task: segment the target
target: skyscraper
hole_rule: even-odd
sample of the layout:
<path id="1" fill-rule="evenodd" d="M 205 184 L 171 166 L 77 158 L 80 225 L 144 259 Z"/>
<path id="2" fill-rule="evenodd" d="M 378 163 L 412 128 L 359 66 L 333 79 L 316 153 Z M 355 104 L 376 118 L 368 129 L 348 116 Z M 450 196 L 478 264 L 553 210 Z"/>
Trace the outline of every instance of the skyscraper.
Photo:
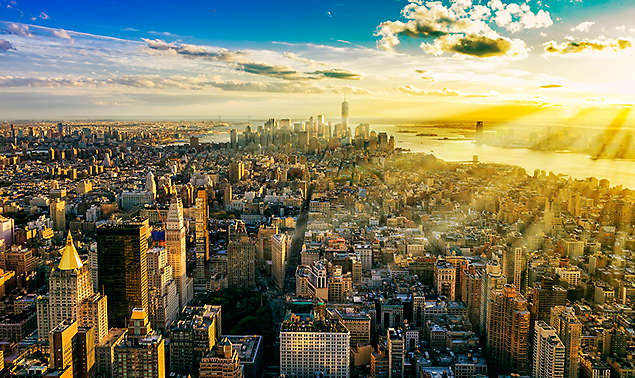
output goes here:
<path id="1" fill-rule="evenodd" d="M 152 330 L 145 310 L 141 308 L 134 308 L 131 312 L 130 319 L 128 325 L 128 331 L 123 342 L 115 347 L 115 353 L 114 376 L 119 377 L 138 377 L 161 378 L 166 377 L 165 358 L 165 349 L 163 337 Z"/>
<path id="2" fill-rule="evenodd" d="M 93 294 L 91 276 L 87 264 L 83 264 L 75 248 L 71 234 L 69 232 L 67 238 L 66 246 L 62 249 L 62 257 L 57 267 L 52 270 L 49 279 L 49 323 L 51 328 L 54 328 L 65 320 L 75 320 L 78 318 L 81 302 Z"/>
<path id="3" fill-rule="evenodd" d="M 255 243 L 251 241 L 246 232 L 244 224 L 240 223 L 236 235 L 231 235 L 227 250 L 227 266 L 228 286 L 231 288 L 251 288 L 255 286 L 255 266 L 256 250 Z"/>
<path id="4" fill-rule="evenodd" d="M 66 231 L 66 219 L 65 206 L 66 204 L 64 200 L 58 199 L 53 199 L 50 203 L 49 209 L 50 213 L 50 217 L 53 222 L 53 226 L 54 230 L 59 231 Z"/>
<path id="5" fill-rule="evenodd" d="M 148 307 L 148 291 L 147 258 L 149 227 L 147 219 L 136 219 L 116 224 L 108 224 L 97 228 L 98 271 L 98 279 L 99 285 L 108 297 L 108 321 L 112 326 L 121 327 L 126 324 L 126 320 L 133 308 L 140 307 L 144 309 Z"/>
<path id="6" fill-rule="evenodd" d="M 199 370 L 201 360 L 215 345 L 217 340 L 220 336 L 221 330 L 221 306 L 204 305 L 200 307 L 188 306 L 184 308 L 179 319 L 171 324 L 169 330 L 170 370 L 177 373 L 184 374 Z"/>
<path id="7" fill-rule="evenodd" d="M 173 270 L 173 277 L 176 283 L 179 296 L 179 308 L 183 307 L 193 298 L 193 285 L 190 278 L 186 274 L 186 268 L 187 260 L 186 251 L 185 228 L 182 203 L 180 198 L 174 198 L 171 203 L 169 208 L 166 225 L 166 244 L 168 255 L 168 261 Z"/>
<path id="8" fill-rule="evenodd" d="M 573 307 L 555 306 L 551 310 L 551 317 L 550 321 L 551 325 L 555 330 L 565 347 L 565 354 L 564 377 L 569 378 L 575 378 L 579 376 L 580 355 L 580 351 L 582 324 L 576 315 Z"/>
<path id="9" fill-rule="evenodd" d="M 74 246 L 72 237 L 69 231 L 67 238 L 66 246 L 62 250 L 62 256 L 57 267 L 51 271 L 49 278 L 49 297 L 43 302 L 38 301 L 38 307 L 46 308 L 46 311 L 38 311 L 38 328 L 40 340 L 44 340 L 47 336 L 49 329 L 55 328 L 64 321 L 77 321 L 79 327 L 93 327 L 94 344 L 98 344 L 108 331 L 106 296 L 94 292 L 92 284 L 92 277 L 88 264 L 84 264 L 80 258 Z"/>
<path id="10" fill-rule="evenodd" d="M 525 298 L 515 290 L 514 286 L 507 284 L 501 290 L 492 290 L 488 313 L 488 321 L 487 348 L 491 359 L 499 368 L 503 372 L 511 372 L 521 374 L 529 373 L 530 369 L 529 339 L 530 321 L 530 316 Z"/>
<path id="11" fill-rule="evenodd" d="M 403 331 L 400 329 L 389 328 L 387 331 L 387 340 L 388 362 L 389 367 L 388 372 L 388 378 L 403 378 L 405 375 L 405 356 L 406 352 L 405 347 L 405 341 Z"/>
<path id="12" fill-rule="evenodd" d="M 349 105 L 347 101 L 343 101 L 341 105 L 341 112 L 342 124 L 345 129 L 348 128 L 349 107 Z"/>
<path id="13" fill-rule="evenodd" d="M 150 170 L 146 176 L 145 189 L 146 191 L 152 193 L 154 199 L 156 196 L 157 191 L 155 179 L 153 174 Z"/>
<path id="14" fill-rule="evenodd" d="M 148 313 L 151 325 L 155 329 L 163 332 L 167 331 L 169 324 L 178 317 L 179 309 L 179 297 L 177 289 L 177 285 L 172 275 L 173 269 L 168 263 L 167 250 L 163 247 L 157 247 L 149 250 L 147 255 L 148 285 L 149 296 L 148 301 Z"/>
<path id="15" fill-rule="evenodd" d="M 564 378 L 565 351 L 565 347 L 557 335 L 555 329 L 543 321 L 536 321 L 534 329 L 533 356 L 533 363 L 532 376 L 543 378 Z"/>
<path id="16" fill-rule="evenodd" d="M 197 292 L 204 292 L 207 288 L 207 282 L 209 279 L 209 269 L 208 265 L 209 257 L 209 237 L 208 226 L 209 210 L 207 198 L 207 191 L 203 188 L 198 188 L 195 201 L 195 223 L 196 263 L 194 282 L 194 290 Z M 232 187 L 228 185 L 230 189 Z"/>
<path id="17" fill-rule="evenodd" d="M 288 243 L 286 234 L 275 234 L 271 236 L 272 271 L 272 278 L 277 287 L 281 289 L 284 287 L 286 260 Z"/>

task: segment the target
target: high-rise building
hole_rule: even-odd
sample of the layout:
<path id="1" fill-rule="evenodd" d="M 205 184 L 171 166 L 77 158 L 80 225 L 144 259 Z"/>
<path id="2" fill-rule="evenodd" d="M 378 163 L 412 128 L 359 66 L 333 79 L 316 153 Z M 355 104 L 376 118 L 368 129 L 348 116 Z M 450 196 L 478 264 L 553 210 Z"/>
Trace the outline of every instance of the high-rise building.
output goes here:
<path id="1" fill-rule="evenodd" d="M 62 256 L 58 265 L 51 272 L 49 278 L 49 294 L 47 298 L 42 297 L 37 299 L 38 329 L 38 335 L 40 340 L 44 341 L 50 330 L 65 321 L 77 321 L 79 327 L 93 327 L 93 344 L 98 344 L 108 331 L 106 296 L 94 292 L 91 273 L 88 265 L 81 260 L 73 243 L 72 237 L 69 231 L 67 238 L 66 246 L 61 250 Z"/>
<path id="2" fill-rule="evenodd" d="M 506 282 L 506 278 L 502 273 L 501 265 L 495 262 L 488 262 L 485 268 L 481 282 L 480 325 L 481 334 L 486 338 L 488 333 L 489 325 L 489 314 L 490 304 L 492 297 L 492 290 L 502 289 Z"/>
<path id="3" fill-rule="evenodd" d="M 153 199 L 156 197 L 157 191 L 155 178 L 152 172 L 153 171 L 149 171 L 146 177 L 145 187 L 145 191 L 148 192 L 152 193 L 152 197 Z"/>
<path id="4" fill-rule="evenodd" d="M 230 182 L 233 184 L 237 183 L 242 180 L 242 179 L 245 174 L 245 169 L 244 164 L 242 161 L 238 160 L 233 162 L 229 165 L 229 170 L 228 175 Z"/>
<path id="5" fill-rule="evenodd" d="M 49 334 L 49 346 L 50 350 L 49 357 L 49 367 L 62 372 L 69 369 L 72 377 L 73 367 L 73 340 L 77 333 L 77 322 L 71 320 L 62 322 L 52 329 Z"/>
<path id="6" fill-rule="evenodd" d="M 147 257 L 148 285 L 148 290 L 149 294 L 148 303 L 149 309 L 148 313 L 152 328 L 159 331 L 163 332 L 167 331 L 170 323 L 178 317 L 179 309 L 179 299 L 176 282 L 174 280 L 172 274 L 173 268 L 168 263 L 167 251 L 165 247 L 155 247 L 148 251 Z"/>
<path id="7" fill-rule="evenodd" d="M 551 314 L 551 308 L 555 306 L 562 306 L 566 304 L 567 296 L 567 291 L 560 286 L 556 285 L 557 281 L 556 277 L 552 275 L 545 275 L 541 278 L 541 282 L 537 284 L 532 288 L 531 293 L 532 306 L 531 309 L 532 315 L 534 320 L 540 320 L 549 321 Z"/>
<path id="8" fill-rule="evenodd" d="M 281 325 L 280 334 L 280 376 L 285 377 L 313 377 L 320 373 L 326 376 L 340 378 L 348 378 L 350 374 L 350 332 L 336 319 L 322 315 L 318 309 L 314 314 L 294 314 L 289 312 Z"/>
<path id="9" fill-rule="evenodd" d="M 348 127 L 349 107 L 349 105 L 347 101 L 343 101 L 341 105 L 341 112 L 342 124 L 345 129 Z"/>
<path id="10" fill-rule="evenodd" d="M 507 284 L 500 290 L 492 290 L 488 314 L 488 321 L 487 348 L 491 359 L 502 372 L 511 372 L 521 374 L 527 374 L 530 370 L 529 336 L 530 328 L 530 314 L 527 308 L 527 303 L 524 297 L 516 291 L 514 286 Z"/>
<path id="11" fill-rule="evenodd" d="M 545 322 L 541 320 L 535 322 L 534 331 L 533 354 L 533 363 L 532 376 L 543 378 L 564 378 L 565 353 L 565 348 L 558 336 L 554 328 L 550 326 Z"/>
<path id="12" fill-rule="evenodd" d="M 512 284 L 520 291 L 523 283 L 523 275 L 525 274 L 526 264 L 526 249 L 522 247 L 508 247 L 503 252 L 503 264 L 504 274 L 507 279 L 507 283 Z"/>
<path id="13" fill-rule="evenodd" d="M 111 377 L 113 376 L 115 357 L 115 347 L 124 341 L 127 332 L 127 328 L 113 328 L 108 331 L 107 336 L 97 345 L 95 347 L 95 362 L 96 366 L 95 371 L 97 376 L 102 377 Z"/>
<path id="14" fill-rule="evenodd" d="M 50 203 L 49 207 L 50 217 L 53 222 L 53 226 L 54 230 L 59 231 L 66 231 L 66 201 L 59 199 L 53 199 Z"/>
<path id="15" fill-rule="evenodd" d="M 108 298 L 108 321 L 110 325 L 120 327 L 124 325 L 133 308 L 148 308 L 148 289 L 147 256 L 149 232 L 148 220 L 133 219 L 119 224 L 108 224 L 97 228 L 98 271 L 98 283 Z"/>
<path id="16" fill-rule="evenodd" d="M 146 311 L 141 308 L 134 308 L 131 312 L 127 333 L 124 338 L 124 341 L 115 347 L 114 377 L 138 377 L 161 378 L 166 377 L 165 358 L 165 351 L 164 340 L 162 336 L 152 330 Z"/>
<path id="17" fill-rule="evenodd" d="M 186 248 L 185 227 L 183 215 L 183 206 L 180 198 L 176 198 L 172 200 L 169 209 L 166 224 L 166 244 L 168 255 L 168 262 L 172 267 L 173 277 L 176 283 L 177 289 L 179 296 L 179 308 L 183 307 L 193 298 L 193 284 L 191 279 L 186 274 L 186 267 L 187 263 Z"/>
<path id="18" fill-rule="evenodd" d="M 78 317 L 80 327 L 89 327 L 93 329 L 93 333 L 95 338 L 94 343 L 96 345 L 102 341 L 107 335 L 109 330 L 108 325 L 107 296 L 98 293 L 94 293 L 81 301 L 80 310 Z"/>
<path id="19" fill-rule="evenodd" d="M 184 374 L 199 370 L 201 359 L 211 351 L 221 333 L 221 306 L 206 305 L 201 307 L 193 307 L 189 306 L 185 307 L 181 313 L 180 319 L 172 323 L 169 329 L 170 370 L 177 373 Z"/>
<path id="20" fill-rule="evenodd" d="M 255 266 L 256 248 L 254 244 L 247 235 L 244 224 L 239 224 L 236 235 L 231 235 L 227 250 L 227 266 L 228 286 L 231 288 L 251 288 L 255 286 Z"/>
<path id="21" fill-rule="evenodd" d="M 49 322 L 51 329 L 55 327 L 66 320 L 76 321 L 80 310 L 81 302 L 93 294 L 93 290 L 90 272 L 87 265 L 82 262 L 75 248 L 70 231 L 67 237 L 66 245 L 62 250 L 62 256 L 57 267 L 51 271 L 49 278 L 49 297 L 48 301 L 49 317 Z"/>
<path id="22" fill-rule="evenodd" d="M 564 378 L 575 378 L 579 376 L 580 352 L 582 324 L 576 315 L 573 307 L 555 306 L 551 310 L 550 324 L 554 328 L 565 348 Z"/>
<path id="23" fill-rule="evenodd" d="M 225 337 L 217 343 L 215 348 L 201 359 L 199 377 L 202 378 L 241 378 L 244 376 L 238 355 L 230 340 L 226 337 Z"/>
<path id="24" fill-rule="evenodd" d="M 56 370 L 56 376 L 64 376 L 84 378 L 92 377 L 94 373 L 95 356 L 93 328 L 89 327 L 78 327 L 77 322 L 72 320 L 66 320 L 61 323 L 52 329 L 49 334 L 49 368 Z"/>
<path id="25" fill-rule="evenodd" d="M 405 341 L 403 331 L 400 329 L 388 328 L 387 333 L 387 341 L 388 363 L 389 366 L 388 371 L 388 378 L 403 378 L 405 375 L 405 355 L 407 351 L 405 349 Z"/>
<path id="26" fill-rule="evenodd" d="M 209 210 L 207 198 L 207 191 L 202 188 L 197 190 L 195 202 L 195 226 L 196 264 L 194 282 L 194 291 L 199 292 L 204 292 L 207 288 L 207 283 L 210 277 L 208 264 L 209 258 L 209 237 L 208 226 Z"/>
<path id="27" fill-rule="evenodd" d="M 288 242 L 288 238 L 286 234 L 275 234 L 271 236 L 272 271 L 272 277 L 274 282 L 281 290 L 284 286 L 285 275 Z"/>

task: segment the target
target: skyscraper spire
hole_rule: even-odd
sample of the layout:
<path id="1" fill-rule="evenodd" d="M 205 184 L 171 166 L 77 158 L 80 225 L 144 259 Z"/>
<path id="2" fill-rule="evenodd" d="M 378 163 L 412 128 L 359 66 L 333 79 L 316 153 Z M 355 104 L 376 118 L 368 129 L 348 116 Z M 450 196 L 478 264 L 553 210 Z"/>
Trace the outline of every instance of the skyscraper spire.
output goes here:
<path id="1" fill-rule="evenodd" d="M 62 257 L 58 266 L 60 270 L 70 270 L 82 268 L 83 264 L 74 246 L 73 241 L 70 230 L 69 230 L 66 241 L 66 245 L 63 249 L 62 253 Z"/>

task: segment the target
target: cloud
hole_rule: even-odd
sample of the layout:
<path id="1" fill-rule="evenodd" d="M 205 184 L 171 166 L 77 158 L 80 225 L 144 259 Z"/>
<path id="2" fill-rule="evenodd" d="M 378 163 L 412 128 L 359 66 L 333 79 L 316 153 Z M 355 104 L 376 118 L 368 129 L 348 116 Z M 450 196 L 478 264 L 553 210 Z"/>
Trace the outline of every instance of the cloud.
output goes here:
<path id="1" fill-rule="evenodd" d="M 160 51 L 164 51 L 188 57 L 193 57 L 204 58 L 210 60 L 228 62 L 237 61 L 238 59 L 246 54 L 241 51 L 233 51 L 222 49 L 210 50 L 204 46 L 188 44 L 182 44 L 174 42 L 169 42 L 159 39 L 150 39 L 142 38 L 148 48 Z"/>
<path id="2" fill-rule="evenodd" d="M 340 94 L 344 93 L 357 94 L 368 94 L 366 90 L 357 88 L 345 87 L 324 87 L 305 82 L 279 81 L 268 82 L 254 81 L 221 80 L 200 76 L 193 77 L 180 75 L 167 77 L 156 75 L 142 75 L 136 76 L 124 75 L 98 79 L 83 77 L 74 78 L 66 77 L 38 77 L 0 76 L 0 88 L 16 88 L 20 87 L 35 88 L 76 88 L 113 87 L 120 86 L 141 89 L 169 89 L 192 90 L 198 91 L 211 88 L 226 91 L 285 93 L 295 93 L 314 94 L 329 93 Z"/>
<path id="3" fill-rule="evenodd" d="M 555 88 L 559 88 L 563 87 L 562 85 L 558 84 L 545 84 L 547 85 L 542 85 L 538 88 L 548 89 Z"/>
<path id="4" fill-rule="evenodd" d="M 283 55 L 284 56 L 289 59 L 305 64 L 311 66 L 327 66 L 327 64 L 323 62 L 321 62 L 301 56 L 295 53 L 291 52 L 284 52 Z"/>
<path id="5" fill-rule="evenodd" d="M 32 37 L 32 33 L 30 31 L 28 26 L 23 24 L 12 23 L 7 25 L 5 30 L 3 31 L 7 34 L 11 34 L 20 36 L 25 37 Z"/>
<path id="6" fill-rule="evenodd" d="M 336 69 L 317 71 L 310 73 L 310 75 L 316 75 L 319 77 L 338 79 L 351 80 L 360 80 L 360 75 L 354 73 L 346 70 Z"/>
<path id="7" fill-rule="evenodd" d="M 452 97 L 457 96 L 461 96 L 460 92 L 452 90 L 445 88 L 438 90 L 428 90 L 420 89 L 414 86 L 410 85 L 406 85 L 399 88 L 400 91 L 407 94 L 417 96 L 444 96 L 442 97 L 448 96 Z"/>
<path id="8" fill-rule="evenodd" d="M 522 40 L 506 38 L 493 28 L 494 26 L 513 32 L 529 29 L 547 28 L 553 24 L 548 11 L 540 10 L 535 14 L 527 3 L 518 4 L 514 3 L 505 4 L 498 0 L 491 0 L 485 5 L 473 4 L 471 0 L 453 0 L 449 7 L 438 1 L 412 0 L 402 9 L 401 14 L 405 21 L 385 21 L 379 24 L 374 35 L 378 37 L 377 47 L 386 50 L 392 50 L 399 45 L 403 36 L 428 40 L 420 45 L 425 51 L 435 55 L 451 52 L 477 57 L 510 56 L 518 57 L 526 55 L 526 46 Z"/>
<path id="9" fill-rule="evenodd" d="M 544 51 L 549 54 L 558 54 L 562 55 L 569 54 L 574 54 L 588 52 L 593 52 L 612 51 L 616 52 L 633 47 L 631 40 L 622 38 L 614 39 L 607 39 L 607 38 L 592 40 L 575 40 L 570 38 L 561 43 L 554 41 L 549 41 L 544 44 Z"/>
<path id="10" fill-rule="evenodd" d="M 15 50 L 14 46 L 8 41 L 3 39 L 0 39 L 0 52 L 5 52 L 11 50 Z"/>
<path id="11" fill-rule="evenodd" d="M 296 71 L 289 67 L 280 65 L 272 65 L 261 63 L 249 62 L 244 63 L 239 63 L 235 66 L 238 70 L 253 74 L 260 75 L 282 79 L 287 80 L 302 80 L 307 78 L 300 74 Z"/>
<path id="12" fill-rule="evenodd" d="M 574 27 L 570 29 L 570 31 L 575 32 L 589 32 L 590 28 L 595 24 L 595 22 L 589 21 L 584 21 L 586 22 L 582 22 Z"/>
<path id="13" fill-rule="evenodd" d="M 498 37 L 492 38 L 485 36 L 471 34 L 469 35 L 448 35 L 437 39 L 431 44 L 422 44 L 423 49 L 428 53 L 434 55 L 441 55 L 445 53 L 455 53 L 482 58 L 499 57 L 503 56 L 510 57 L 526 57 L 526 44 L 521 40 L 513 40 L 503 37 Z"/>
<path id="14" fill-rule="evenodd" d="M 53 29 L 52 31 L 52 35 L 58 38 L 70 40 L 72 40 L 72 38 L 68 32 L 66 30 L 62 29 Z"/>

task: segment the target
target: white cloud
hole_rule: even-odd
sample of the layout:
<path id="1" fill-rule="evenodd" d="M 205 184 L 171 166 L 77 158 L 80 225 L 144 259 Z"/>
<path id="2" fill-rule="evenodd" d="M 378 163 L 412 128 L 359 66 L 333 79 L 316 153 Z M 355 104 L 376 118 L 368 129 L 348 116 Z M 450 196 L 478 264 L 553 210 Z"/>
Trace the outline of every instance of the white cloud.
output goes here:
<path id="1" fill-rule="evenodd" d="M 570 29 L 570 31 L 575 32 L 589 32 L 590 28 L 595 24 L 595 22 L 589 21 L 584 21 L 574 27 Z"/>
<path id="2" fill-rule="evenodd" d="M 377 45 L 380 49 L 392 50 L 401 43 L 401 36 L 416 37 L 429 40 L 420 44 L 423 50 L 434 55 L 438 55 L 449 52 L 478 57 L 507 56 L 521 57 L 526 55 L 526 45 L 522 40 L 509 38 L 501 35 L 494 27 L 513 32 L 529 29 L 547 28 L 553 24 L 549 13 L 543 10 L 534 13 L 527 3 L 504 3 L 500 0 L 491 0 L 485 5 L 475 4 L 470 0 L 453 0 L 449 7 L 438 1 L 411 0 L 402 10 L 401 14 L 405 21 L 399 20 L 381 22 L 374 35 L 378 37 Z"/>

